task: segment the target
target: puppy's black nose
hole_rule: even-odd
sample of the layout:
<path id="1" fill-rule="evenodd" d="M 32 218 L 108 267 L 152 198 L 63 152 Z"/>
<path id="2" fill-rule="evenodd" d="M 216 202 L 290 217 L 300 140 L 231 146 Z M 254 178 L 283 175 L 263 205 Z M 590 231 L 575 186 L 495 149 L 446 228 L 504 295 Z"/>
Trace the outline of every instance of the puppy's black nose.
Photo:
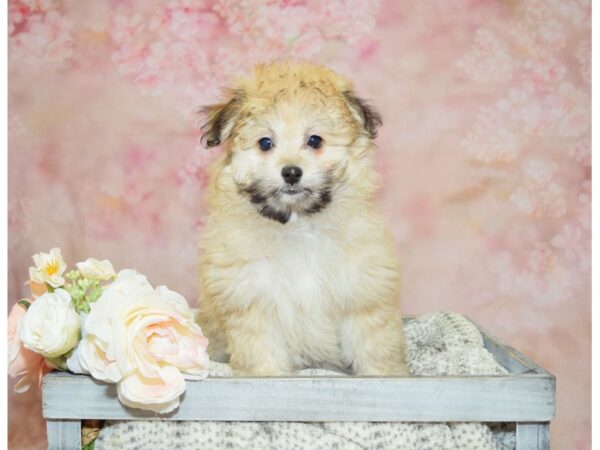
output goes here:
<path id="1" fill-rule="evenodd" d="M 286 182 L 292 185 L 298 182 L 302 175 L 302 168 L 295 166 L 284 166 L 281 172 L 282 176 Z"/>

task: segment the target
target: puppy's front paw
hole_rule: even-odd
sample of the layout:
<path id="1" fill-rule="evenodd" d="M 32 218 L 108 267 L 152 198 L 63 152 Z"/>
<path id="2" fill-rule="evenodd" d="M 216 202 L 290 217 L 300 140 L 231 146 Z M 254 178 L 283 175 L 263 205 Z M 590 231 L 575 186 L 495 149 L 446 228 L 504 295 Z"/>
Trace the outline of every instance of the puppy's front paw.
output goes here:
<path id="1" fill-rule="evenodd" d="M 247 367 L 237 367 L 232 363 L 232 368 L 234 375 L 239 376 L 249 376 L 266 377 L 270 377 L 283 376 L 290 375 L 290 372 L 285 371 L 278 367 L 273 365 L 266 365 Z"/>
<path id="2" fill-rule="evenodd" d="M 230 364 L 234 374 L 237 376 L 259 376 L 264 377 L 289 375 L 290 371 L 283 368 L 279 362 L 275 358 L 267 357 L 263 354 L 258 356 L 254 353 L 252 353 L 239 349 L 231 355 Z"/>
<path id="3" fill-rule="evenodd" d="M 357 375 L 370 376 L 410 376 L 410 372 L 406 364 L 402 362 L 391 362 L 388 364 L 380 364 L 376 366 L 361 366 L 357 371 Z"/>

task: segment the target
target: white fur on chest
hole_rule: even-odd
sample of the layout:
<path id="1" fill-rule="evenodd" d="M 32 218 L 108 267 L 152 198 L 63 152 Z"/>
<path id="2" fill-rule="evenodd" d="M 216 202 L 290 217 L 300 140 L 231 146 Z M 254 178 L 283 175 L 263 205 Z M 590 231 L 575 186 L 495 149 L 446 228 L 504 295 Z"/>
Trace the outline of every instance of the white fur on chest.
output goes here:
<path id="1" fill-rule="evenodd" d="M 283 339 L 297 359 L 296 364 L 304 363 L 303 355 L 310 353 L 312 360 L 335 360 L 339 349 L 339 330 L 345 305 L 349 300 L 349 284 L 356 280 L 358 268 L 348 256 L 339 236 L 318 229 L 308 221 L 296 221 L 270 234 L 261 246 L 254 246 L 256 253 L 254 258 L 244 266 L 238 275 L 238 281 L 244 286 L 244 290 L 253 294 L 252 302 L 266 311 L 272 320 L 268 330 L 274 334 L 273 339 Z"/>
<path id="2" fill-rule="evenodd" d="M 303 308 L 321 308 L 330 303 L 338 304 L 344 300 L 337 295 L 336 285 L 347 283 L 346 277 L 352 269 L 347 260 L 344 247 L 332 234 L 320 231 L 310 223 L 293 223 L 284 226 L 288 228 L 270 234 L 260 249 L 255 246 L 256 256 L 245 268 L 248 285 L 253 287 L 252 292 L 262 292 L 261 298 L 256 300 L 264 302 L 265 306 L 272 305 L 294 304 Z"/>

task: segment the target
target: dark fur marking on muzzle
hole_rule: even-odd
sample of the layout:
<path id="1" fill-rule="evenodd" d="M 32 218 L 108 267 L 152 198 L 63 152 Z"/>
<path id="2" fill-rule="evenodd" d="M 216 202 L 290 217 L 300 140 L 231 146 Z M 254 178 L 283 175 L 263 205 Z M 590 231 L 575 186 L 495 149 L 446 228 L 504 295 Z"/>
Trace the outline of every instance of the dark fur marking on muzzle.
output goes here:
<path id="1" fill-rule="evenodd" d="M 262 216 L 269 219 L 274 220 L 282 224 L 286 224 L 289 220 L 292 213 L 292 209 L 288 207 L 283 209 L 274 207 L 268 203 L 269 198 L 278 196 L 277 191 L 267 194 L 261 191 L 258 183 L 255 182 L 245 187 L 240 187 L 240 193 L 248 195 L 251 203 L 256 206 L 257 212 Z M 324 209 L 332 200 L 330 184 L 326 184 L 319 194 L 317 199 L 309 200 L 309 204 L 304 208 L 298 211 L 298 213 L 308 215 L 316 214 Z M 309 188 L 306 189 L 310 196 L 314 194 Z"/>
<path id="2" fill-rule="evenodd" d="M 277 209 L 273 208 L 266 204 L 264 204 L 258 211 L 263 217 L 271 219 L 277 221 L 282 224 L 286 224 L 289 220 L 291 215 L 291 210 L 287 209 L 282 211 Z"/>
<path id="3" fill-rule="evenodd" d="M 248 195 L 251 203 L 257 206 L 257 210 L 259 214 L 266 218 L 268 218 L 284 224 L 288 222 L 292 212 L 288 210 L 281 210 L 271 207 L 268 203 L 268 197 L 260 191 L 258 184 L 256 182 L 244 188 L 240 189 L 240 191 Z"/>
<path id="4" fill-rule="evenodd" d="M 330 203 L 332 199 L 331 195 L 331 191 L 329 187 L 325 187 L 321 192 L 319 196 L 319 200 L 313 203 L 303 210 L 304 213 L 309 215 L 317 213 L 321 211 Z"/>

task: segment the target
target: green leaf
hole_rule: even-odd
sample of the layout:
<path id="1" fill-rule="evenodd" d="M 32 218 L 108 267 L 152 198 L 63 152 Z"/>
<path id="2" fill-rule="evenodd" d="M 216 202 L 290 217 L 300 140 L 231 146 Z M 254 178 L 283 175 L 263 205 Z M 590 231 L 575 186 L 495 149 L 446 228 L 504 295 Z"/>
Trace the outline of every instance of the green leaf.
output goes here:
<path id="1" fill-rule="evenodd" d="M 86 446 L 82 447 L 82 450 L 94 450 L 94 448 L 95 440 L 87 444 Z"/>
<path id="2" fill-rule="evenodd" d="M 56 367 L 61 370 L 67 371 L 69 370 L 66 363 L 66 359 L 67 359 L 66 355 L 62 355 L 64 356 L 60 356 L 53 358 L 46 357 L 46 360 L 51 363 Z"/>
<path id="3" fill-rule="evenodd" d="M 28 299 L 23 299 L 17 302 L 17 303 L 22 306 L 26 311 L 32 303 L 27 300 Z"/>

